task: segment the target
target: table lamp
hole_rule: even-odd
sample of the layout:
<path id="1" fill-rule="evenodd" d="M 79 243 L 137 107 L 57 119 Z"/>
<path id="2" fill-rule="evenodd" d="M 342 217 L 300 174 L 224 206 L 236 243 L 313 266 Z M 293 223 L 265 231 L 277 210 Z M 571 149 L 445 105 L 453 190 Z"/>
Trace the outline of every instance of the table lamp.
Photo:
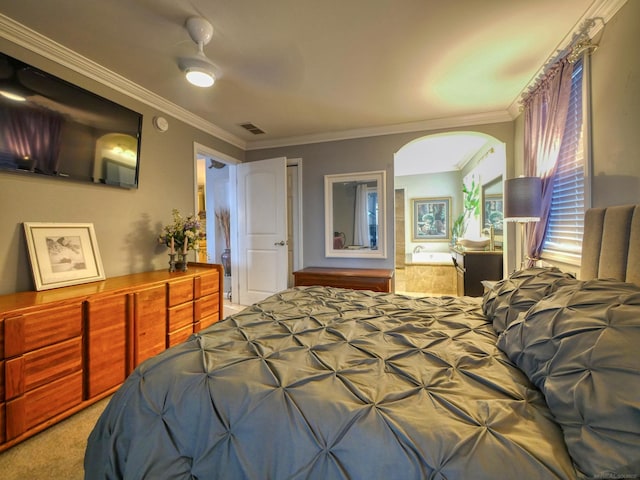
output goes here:
<path id="1" fill-rule="evenodd" d="M 505 203 L 504 220 L 508 222 L 518 222 L 520 226 L 521 252 L 521 269 L 525 268 L 525 224 L 531 222 L 536 222 L 540 220 L 542 196 L 542 185 L 541 178 L 537 177 L 526 177 L 525 176 L 505 180 L 504 187 L 504 201 Z"/>

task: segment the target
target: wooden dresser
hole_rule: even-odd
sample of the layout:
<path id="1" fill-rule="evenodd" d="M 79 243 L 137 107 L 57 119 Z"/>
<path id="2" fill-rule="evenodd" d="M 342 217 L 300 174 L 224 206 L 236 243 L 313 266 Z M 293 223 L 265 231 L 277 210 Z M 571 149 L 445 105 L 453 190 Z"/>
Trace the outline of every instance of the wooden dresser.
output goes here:
<path id="1" fill-rule="evenodd" d="M 295 286 L 309 286 L 316 285 L 366 290 L 371 290 L 381 292 L 392 292 L 394 288 L 393 283 L 393 277 L 394 271 L 391 269 L 371 269 L 349 268 L 317 267 L 308 267 L 293 273 Z"/>
<path id="2" fill-rule="evenodd" d="M 190 264 L 188 272 L 155 271 L 110 278 L 103 281 L 39 292 L 24 292 L 0 296 L 0 452 L 7 449 L 114 392 L 139 363 L 186 339 L 195 332 L 221 319 L 223 293 L 220 285 L 223 275 L 222 265 Z"/>

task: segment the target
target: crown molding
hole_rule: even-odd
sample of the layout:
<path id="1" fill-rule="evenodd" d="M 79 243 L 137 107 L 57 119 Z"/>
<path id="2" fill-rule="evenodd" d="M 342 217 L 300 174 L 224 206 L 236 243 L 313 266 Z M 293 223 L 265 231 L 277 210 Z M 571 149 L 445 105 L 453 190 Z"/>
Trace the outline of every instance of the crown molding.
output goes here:
<path id="1" fill-rule="evenodd" d="M 543 64 L 506 110 L 454 117 L 450 117 L 384 126 L 314 134 L 267 140 L 246 141 L 208 121 L 90 60 L 0 13 L 0 36 L 16 44 L 145 104 L 245 151 L 345 140 L 377 136 L 452 128 L 511 121 L 520 115 L 520 98 L 535 81 L 542 72 Z M 591 18 L 602 18 L 605 25 L 628 0 L 596 0 L 560 43 L 556 50 L 560 49 L 569 43 L 584 21 Z M 597 23 L 597 29 L 590 33 L 595 34 L 603 25 Z M 546 61 L 552 60 L 555 50 Z"/>
<path id="2" fill-rule="evenodd" d="M 246 141 L 232 134 L 118 74 L 0 13 L 0 36 L 13 43 L 31 51 L 147 105 L 244 150 L 250 150 L 307 144 L 420 131 L 508 121 L 513 119 L 505 112 L 493 112 L 377 127 L 322 133 L 260 141 Z"/>
<path id="3" fill-rule="evenodd" d="M 247 141 L 247 150 L 253 150 L 273 148 L 353 139 L 377 136 L 443 129 L 512 121 L 514 118 L 505 110 L 454 117 L 450 117 L 384 126 L 323 133 L 260 141 Z"/>
<path id="4" fill-rule="evenodd" d="M 591 37 L 595 36 L 623 6 L 629 0 L 596 0 L 561 41 L 547 59 L 513 101 L 508 108 L 509 114 L 515 119 L 520 113 L 520 102 L 522 97 L 543 73 L 549 62 L 553 60 L 559 52 L 569 45 L 574 37 L 581 29 L 585 21 L 592 19 L 601 19 L 603 22 L 597 22 L 589 33 Z"/>
<path id="5" fill-rule="evenodd" d="M 232 134 L 156 94 L 142 87 L 120 75 L 75 52 L 4 15 L 0 13 L 0 36 L 16 44 L 102 84 L 169 115 L 202 131 L 212 135 L 241 149 L 246 149 L 246 141 Z"/>

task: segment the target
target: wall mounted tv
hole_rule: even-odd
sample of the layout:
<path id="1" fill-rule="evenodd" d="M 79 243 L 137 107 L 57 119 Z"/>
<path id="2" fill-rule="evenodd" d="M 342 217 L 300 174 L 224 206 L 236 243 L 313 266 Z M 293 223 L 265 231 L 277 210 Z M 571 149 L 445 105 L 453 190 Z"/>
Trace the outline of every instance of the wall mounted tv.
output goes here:
<path id="1" fill-rule="evenodd" d="M 138 181 L 142 115 L 0 52 L 0 170 L 32 174 L 40 174 L 61 178 L 137 189 Z"/>

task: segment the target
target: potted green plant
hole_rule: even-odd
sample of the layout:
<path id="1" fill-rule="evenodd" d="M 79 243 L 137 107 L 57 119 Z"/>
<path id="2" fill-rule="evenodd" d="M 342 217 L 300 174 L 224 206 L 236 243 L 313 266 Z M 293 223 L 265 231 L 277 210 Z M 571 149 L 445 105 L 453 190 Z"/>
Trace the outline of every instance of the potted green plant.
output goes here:
<path id="1" fill-rule="evenodd" d="M 466 232 L 469 219 L 473 217 L 478 217 L 480 213 L 480 182 L 476 183 L 475 178 L 472 178 L 470 187 L 468 187 L 463 183 L 462 187 L 463 195 L 463 212 L 453 221 L 452 228 L 452 241 L 455 246 L 458 239 L 463 238 Z"/>

